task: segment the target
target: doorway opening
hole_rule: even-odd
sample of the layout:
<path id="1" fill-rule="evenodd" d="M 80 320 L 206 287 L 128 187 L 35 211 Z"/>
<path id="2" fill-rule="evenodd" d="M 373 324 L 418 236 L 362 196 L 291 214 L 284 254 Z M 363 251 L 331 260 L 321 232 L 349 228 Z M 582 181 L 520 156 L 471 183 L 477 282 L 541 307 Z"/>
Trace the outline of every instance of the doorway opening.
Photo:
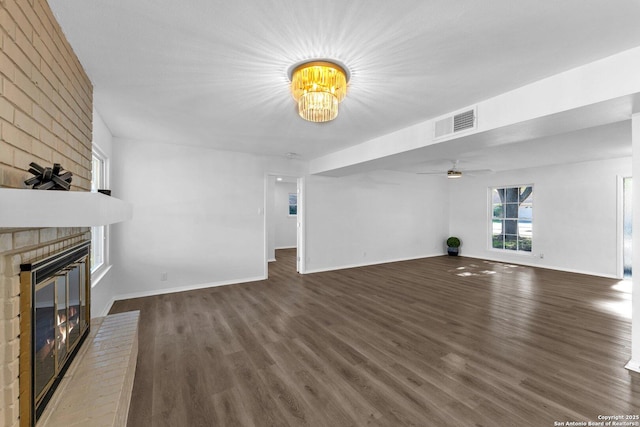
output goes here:
<path id="1" fill-rule="evenodd" d="M 287 271 L 304 273 L 303 259 L 304 243 L 303 226 L 304 214 L 303 210 L 304 178 L 283 174 L 270 174 L 266 175 L 265 198 L 265 277 L 268 277 L 270 263 L 278 262 L 278 268 L 280 272 L 284 267 Z"/>

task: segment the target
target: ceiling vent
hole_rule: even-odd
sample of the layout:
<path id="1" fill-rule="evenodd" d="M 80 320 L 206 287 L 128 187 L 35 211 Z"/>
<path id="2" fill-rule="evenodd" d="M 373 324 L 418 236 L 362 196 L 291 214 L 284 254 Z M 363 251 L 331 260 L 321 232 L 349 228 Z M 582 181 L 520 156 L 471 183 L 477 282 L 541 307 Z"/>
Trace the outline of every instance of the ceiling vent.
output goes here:
<path id="1" fill-rule="evenodd" d="M 463 131 L 471 130 L 476 128 L 476 111 L 474 107 L 472 109 L 458 113 L 454 115 L 446 117 L 435 122 L 435 133 L 434 137 L 437 139 Z"/>

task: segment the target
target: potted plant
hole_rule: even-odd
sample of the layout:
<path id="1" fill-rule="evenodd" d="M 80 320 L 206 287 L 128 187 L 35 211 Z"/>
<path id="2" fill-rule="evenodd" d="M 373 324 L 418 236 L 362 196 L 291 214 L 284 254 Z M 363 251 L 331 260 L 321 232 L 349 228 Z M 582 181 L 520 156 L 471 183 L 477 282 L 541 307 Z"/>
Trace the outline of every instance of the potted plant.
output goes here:
<path id="1" fill-rule="evenodd" d="M 453 256 L 457 256 L 459 252 L 459 248 L 461 244 L 461 242 L 459 238 L 455 237 L 451 236 L 453 237 L 449 237 L 446 241 L 447 247 L 447 251 L 448 255 Z"/>

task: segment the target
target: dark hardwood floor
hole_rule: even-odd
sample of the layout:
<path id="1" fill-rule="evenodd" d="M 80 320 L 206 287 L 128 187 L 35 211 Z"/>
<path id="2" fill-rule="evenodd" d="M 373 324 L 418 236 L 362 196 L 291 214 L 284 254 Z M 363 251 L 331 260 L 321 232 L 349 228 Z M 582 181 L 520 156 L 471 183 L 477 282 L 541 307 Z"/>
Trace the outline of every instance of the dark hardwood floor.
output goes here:
<path id="1" fill-rule="evenodd" d="M 295 250 L 277 251 L 277 262 L 270 264 L 269 280 L 116 302 L 111 313 L 140 309 L 139 354 L 128 426 L 429 426 L 554 426 L 554 421 L 599 421 L 599 415 L 640 415 L 640 375 L 623 369 L 630 355 L 630 293 L 620 281 L 459 257 L 440 257 L 300 276 L 295 273 Z"/>

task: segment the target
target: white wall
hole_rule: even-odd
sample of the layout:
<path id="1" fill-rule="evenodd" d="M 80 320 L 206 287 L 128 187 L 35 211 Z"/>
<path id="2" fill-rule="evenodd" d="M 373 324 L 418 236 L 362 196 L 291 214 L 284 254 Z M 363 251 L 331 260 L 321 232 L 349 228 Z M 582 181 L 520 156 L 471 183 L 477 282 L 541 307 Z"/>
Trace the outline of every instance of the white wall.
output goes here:
<path id="1" fill-rule="evenodd" d="M 462 239 L 461 255 L 551 268 L 555 269 L 614 277 L 618 274 L 618 236 L 617 225 L 618 211 L 617 188 L 618 176 L 631 176 L 631 158 L 617 159 L 528 169 L 450 180 L 450 233 Z M 534 184 L 533 221 L 533 246 L 531 255 L 507 254 L 489 248 L 488 228 L 489 216 L 488 187 Z M 544 259 L 539 258 L 542 252 Z"/>
<path id="2" fill-rule="evenodd" d="M 274 209 L 273 215 L 275 228 L 274 236 L 276 249 L 296 247 L 297 241 L 297 237 L 296 216 L 290 216 L 288 210 L 288 199 L 289 193 L 297 193 L 297 184 L 284 182 L 276 182 L 275 186 Z"/>
<path id="3" fill-rule="evenodd" d="M 108 266 L 103 275 L 92 275 L 91 313 L 93 317 L 97 317 L 106 315 L 111 306 L 115 293 L 112 270 Z M 93 145 L 99 149 L 108 159 L 106 165 L 107 169 L 106 178 L 106 188 L 110 188 L 110 178 L 112 174 L 111 167 L 112 163 L 111 159 L 113 154 L 113 138 L 111 133 L 104 122 L 98 111 L 94 107 L 93 114 Z M 111 263 L 110 246 L 107 245 L 107 253 L 105 257 L 108 262 Z M 106 226 L 106 233 L 110 232 L 111 226 Z M 120 196 L 113 194 L 114 198 Z"/>
<path id="4" fill-rule="evenodd" d="M 212 150 L 179 145 L 114 139 L 113 190 L 118 196 L 134 205 L 133 220 L 113 226 L 112 252 L 118 297 L 123 298 L 230 283 L 258 280 L 265 276 L 265 221 L 264 216 L 265 172 L 271 168 L 282 169 L 283 165 L 274 165 L 266 158 L 247 154 Z M 167 281 L 161 281 L 161 273 L 167 273 Z"/>
<path id="5" fill-rule="evenodd" d="M 311 272 L 444 254 L 443 242 L 448 232 L 448 197 L 445 178 L 383 171 L 338 178 L 309 176 L 306 182 L 306 271 Z"/>
<path id="6" fill-rule="evenodd" d="M 438 255 L 445 253 L 444 241 L 450 233 L 462 237 L 462 255 L 610 276 L 617 274 L 617 177 L 631 175 L 631 160 L 627 158 L 586 163 L 515 171 L 450 181 L 446 178 L 382 171 L 339 178 L 306 176 L 306 272 L 319 271 Z M 115 139 L 114 143 L 112 191 L 117 196 L 134 204 L 134 220 L 112 226 L 112 251 L 113 275 L 97 293 L 97 304 L 114 296 L 122 298 L 260 279 L 264 277 L 267 225 L 264 213 L 267 174 L 287 167 L 260 156 L 149 142 L 137 142 Z M 534 184 L 534 256 L 507 255 L 488 249 L 488 187 L 519 184 Z M 289 175 L 301 175 L 302 166 Z M 167 281 L 159 280 L 166 271 Z"/>

